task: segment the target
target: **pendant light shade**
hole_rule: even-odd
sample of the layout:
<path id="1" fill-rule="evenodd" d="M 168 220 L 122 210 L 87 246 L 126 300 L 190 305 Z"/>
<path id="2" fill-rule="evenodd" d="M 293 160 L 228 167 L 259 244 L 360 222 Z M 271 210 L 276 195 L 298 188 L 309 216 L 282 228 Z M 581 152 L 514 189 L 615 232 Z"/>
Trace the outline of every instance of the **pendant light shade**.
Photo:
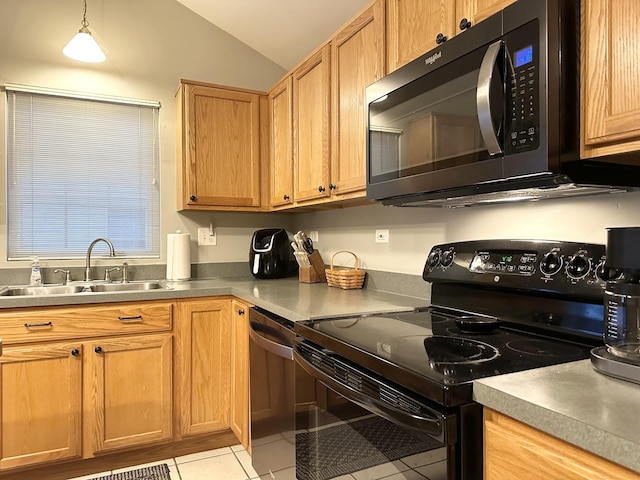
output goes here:
<path id="1" fill-rule="evenodd" d="M 84 12 L 80 30 L 76 34 L 65 46 L 62 51 L 65 56 L 79 61 L 96 63 L 104 61 L 106 57 L 102 50 L 92 36 L 88 28 L 89 23 L 86 18 L 87 5 L 86 0 L 84 0 Z"/>

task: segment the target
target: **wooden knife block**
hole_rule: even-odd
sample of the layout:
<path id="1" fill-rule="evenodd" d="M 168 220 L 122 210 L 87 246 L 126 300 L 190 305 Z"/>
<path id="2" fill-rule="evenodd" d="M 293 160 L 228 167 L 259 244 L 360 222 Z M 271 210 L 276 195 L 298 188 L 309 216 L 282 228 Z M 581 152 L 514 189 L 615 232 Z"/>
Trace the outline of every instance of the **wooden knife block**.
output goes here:
<path id="1" fill-rule="evenodd" d="M 314 249 L 313 253 L 308 255 L 309 260 L 312 265 L 311 267 L 299 267 L 299 281 L 303 283 L 319 283 L 326 282 L 325 267 L 323 260 L 318 251 Z"/>

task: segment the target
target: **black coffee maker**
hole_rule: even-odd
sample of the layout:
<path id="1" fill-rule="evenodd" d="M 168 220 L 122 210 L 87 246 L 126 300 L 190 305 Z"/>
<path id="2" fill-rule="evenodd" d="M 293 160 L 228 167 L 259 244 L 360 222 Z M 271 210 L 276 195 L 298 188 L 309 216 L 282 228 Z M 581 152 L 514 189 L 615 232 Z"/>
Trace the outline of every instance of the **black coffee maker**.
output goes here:
<path id="1" fill-rule="evenodd" d="M 293 239 L 285 229 L 279 228 L 269 228 L 255 231 L 252 238 L 249 253 L 249 261 L 251 272 L 254 277 L 264 279 L 283 278 L 297 273 L 298 269 L 298 265 L 293 254 L 293 250 L 290 244 Z"/>
<path id="2" fill-rule="evenodd" d="M 597 371 L 617 378 L 640 383 L 640 227 L 607 228 L 606 262 L 607 272 L 607 281 L 604 296 L 604 318 L 603 339 L 605 346 L 594 349 L 591 353 L 592 364 Z"/>

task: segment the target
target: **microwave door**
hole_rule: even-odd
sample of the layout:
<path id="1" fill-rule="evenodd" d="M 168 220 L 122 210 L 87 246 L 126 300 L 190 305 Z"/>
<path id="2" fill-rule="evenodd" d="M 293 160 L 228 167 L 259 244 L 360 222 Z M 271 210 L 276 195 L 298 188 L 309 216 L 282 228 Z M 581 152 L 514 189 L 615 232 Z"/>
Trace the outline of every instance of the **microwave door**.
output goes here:
<path id="1" fill-rule="evenodd" d="M 503 129 L 504 96 L 502 75 L 500 74 L 499 67 L 500 54 L 503 50 L 503 41 L 498 41 L 489 45 L 484 56 L 479 70 L 476 94 L 479 128 L 487 151 L 492 156 L 503 154 L 503 149 L 499 137 Z"/>

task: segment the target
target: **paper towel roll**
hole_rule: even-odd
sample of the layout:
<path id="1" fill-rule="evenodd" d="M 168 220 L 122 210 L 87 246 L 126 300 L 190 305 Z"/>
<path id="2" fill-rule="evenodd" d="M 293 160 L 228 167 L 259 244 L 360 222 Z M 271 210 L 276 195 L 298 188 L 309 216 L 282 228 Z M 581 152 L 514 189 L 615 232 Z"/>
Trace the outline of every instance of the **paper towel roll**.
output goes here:
<path id="1" fill-rule="evenodd" d="M 179 230 L 175 233 L 171 233 L 167 235 L 167 265 L 166 276 L 167 280 L 184 280 L 189 279 L 191 274 L 190 253 L 190 234 L 186 233 L 180 233 Z"/>

